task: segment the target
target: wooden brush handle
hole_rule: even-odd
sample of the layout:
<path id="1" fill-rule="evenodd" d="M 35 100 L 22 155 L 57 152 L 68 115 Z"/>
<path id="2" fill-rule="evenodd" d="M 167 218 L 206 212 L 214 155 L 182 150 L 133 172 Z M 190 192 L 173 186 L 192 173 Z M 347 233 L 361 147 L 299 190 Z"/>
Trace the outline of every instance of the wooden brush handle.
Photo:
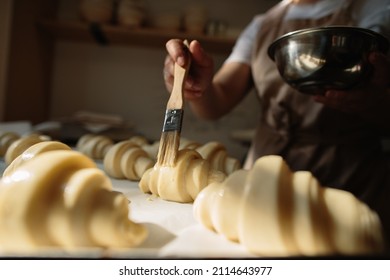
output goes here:
<path id="1" fill-rule="evenodd" d="M 187 39 L 183 42 L 187 49 L 188 53 L 188 58 L 187 63 L 185 67 L 183 67 L 175 63 L 174 68 L 174 81 L 172 91 L 169 99 L 167 105 L 167 109 L 182 109 L 184 104 L 183 99 L 183 90 L 184 84 L 191 62 L 191 56 L 188 50 L 189 45 Z"/>

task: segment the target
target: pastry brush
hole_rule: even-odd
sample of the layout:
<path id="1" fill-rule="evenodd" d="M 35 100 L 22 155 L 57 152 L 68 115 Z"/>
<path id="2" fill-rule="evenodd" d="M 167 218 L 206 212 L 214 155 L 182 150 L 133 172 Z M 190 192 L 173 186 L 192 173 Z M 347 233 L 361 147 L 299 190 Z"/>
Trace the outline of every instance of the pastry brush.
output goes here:
<path id="1" fill-rule="evenodd" d="M 184 83 L 190 64 L 190 55 L 188 51 L 188 58 L 186 66 L 183 67 L 175 63 L 174 68 L 174 78 L 173 87 L 167 104 L 163 126 L 162 132 L 159 145 L 159 149 L 157 157 L 157 163 L 161 166 L 174 166 L 180 143 L 180 137 L 184 108 L 183 91 Z M 185 40 L 183 45 L 188 49 L 189 45 L 187 40 Z"/>

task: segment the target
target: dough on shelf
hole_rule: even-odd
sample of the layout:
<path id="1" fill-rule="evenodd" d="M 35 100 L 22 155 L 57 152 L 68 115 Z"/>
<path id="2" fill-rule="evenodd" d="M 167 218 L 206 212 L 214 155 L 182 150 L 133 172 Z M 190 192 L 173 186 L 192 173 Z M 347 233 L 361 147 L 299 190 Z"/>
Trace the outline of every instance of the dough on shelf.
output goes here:
<path id="1" fill-rule="evenodd" d="M 93 247 L 110 248 L 138 246 L 147 237 L 147 230 L 142 224 L 138 224 L 129 219 L 128 200 L 123 194 L 112 190 L 111 181 L 102 170 L 98 169 L 93 160 L 77 151 L 67 150 L 54 150 L 45 152 L 22 164 L 11 173 L 0 180 L 0 247 L 9 250 L 20 251 L 54 247 L 71 248 Z"/>
<path id="2" fill-rule="evenodd" d="M 129 140 L 121 141 L 112 146 L 108 151 L 105 156 L 103 161 L 104 169 L 109 176 L 118 179 L 128 179 L 132 181 L 136 181 L 140 180 L 140 179 L 147 169 L 152 168 L 155 163 L 155 161 L 149 157 L 147 153 L 140 147 L 134 139 Z"/>
<path id="3" fill-rule="evenodd" d="M 201 157 L 199 153 L 190 149 L 183 149 L 178 152 L 177 158 L 174 167 L 169 167 L 161 166 L 157 163 L 151 168 L 146 170 L 139 183 L 139 187 L 143 192 L 155 194 L 165 200 L 185 203 L 192 202 L 201 190 L 209 184 L 213 182 L 220 182 L 227 176 L 222 172 L 212 168 L 209 162 Z"/>
<path id="4" fill-rule="evenodd" d="M 211 184 L 201 191 L 194 202 L 194 216 L 201 224 L 231 240 L 241 243 L 250 251 L 260 256 L 326 255 L 333 254 L 363 254 L 379 252 L 383 249 L 383 243 L 382 228 L 378 215 L 365 204 L 350 193 L 342 190 L 322 186 L 310 172 L 304 171 L 292 172 L 281 157 L 272 155 L 259 158 L 251 170 L 237 170 L 227 177 L 223 182 Z"/>

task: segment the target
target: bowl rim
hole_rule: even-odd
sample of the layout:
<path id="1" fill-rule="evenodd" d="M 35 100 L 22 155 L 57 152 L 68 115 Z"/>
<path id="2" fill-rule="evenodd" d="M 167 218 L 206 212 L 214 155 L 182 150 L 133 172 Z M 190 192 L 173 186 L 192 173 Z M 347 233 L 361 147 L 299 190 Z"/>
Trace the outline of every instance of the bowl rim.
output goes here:
<path id="1" fill-rule="evenodd" d="M 289 32 L 275 39 L 269 46 L 267 52 L 269 57 L 275 62 L 275 50 L 277 45 L 282 41 L 294 36 L 307 34 L 308 33 L 316 33 L 326 31 L 326 32 L 331 31 L 339 31 L 341 32 L 350 31 L 359 33 L 364 34 L 376 39 L 379 43 L 380 48 L 381 46 L 381 50 L 385 54 L 388 52 L 390 45 L 389 39 L 383 35 L 379 33 L 369 29 L 360 27 L 350 26 L 336 25 L 331 26 L 326 26 L 310 28 L 301 29 Z"/>

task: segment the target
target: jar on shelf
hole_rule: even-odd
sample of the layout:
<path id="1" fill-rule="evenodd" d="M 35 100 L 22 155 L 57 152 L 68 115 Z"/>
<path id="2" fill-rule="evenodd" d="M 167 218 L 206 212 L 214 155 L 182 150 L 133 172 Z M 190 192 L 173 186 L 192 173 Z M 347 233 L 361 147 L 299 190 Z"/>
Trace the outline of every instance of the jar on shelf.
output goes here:
<path id="1" fill-rule="evenodd" d="M 166 13 L 162 13 L 154 15 L 153 20 L 153 25 L 154 27 L 162 30 L 173 31 L 179 31 L 181 28 L 181 16 L 176 13 L 171 12 L 164 12 Z"/>
<path id="2" fill-rule="evenodd" d="M 147 15 L 146 3 L 142 0 L 119 0 L 117 8 L 117 21 L 118 25 L 129 27 L 140 27 L 145 23 Z"/>
<path id="3" fill-rule="evenodd" d="M 192 4 L 187 7 L 184 12 L 184 19 L 183 17 L 184 29 L 188 32 L 193 33 L 197 33 L 201 34 L 205 33 L 206 26 L 208 21 L 208 14 L 206 9 L 203 5 L 199 4 Z"/>
<path id="4" fill-rule="evenodd" d="M 79 8 L 81 18 L 87 22 L 100 23 L 108 23 L 113 20 L 115 0 L 81 0 Z"/>

